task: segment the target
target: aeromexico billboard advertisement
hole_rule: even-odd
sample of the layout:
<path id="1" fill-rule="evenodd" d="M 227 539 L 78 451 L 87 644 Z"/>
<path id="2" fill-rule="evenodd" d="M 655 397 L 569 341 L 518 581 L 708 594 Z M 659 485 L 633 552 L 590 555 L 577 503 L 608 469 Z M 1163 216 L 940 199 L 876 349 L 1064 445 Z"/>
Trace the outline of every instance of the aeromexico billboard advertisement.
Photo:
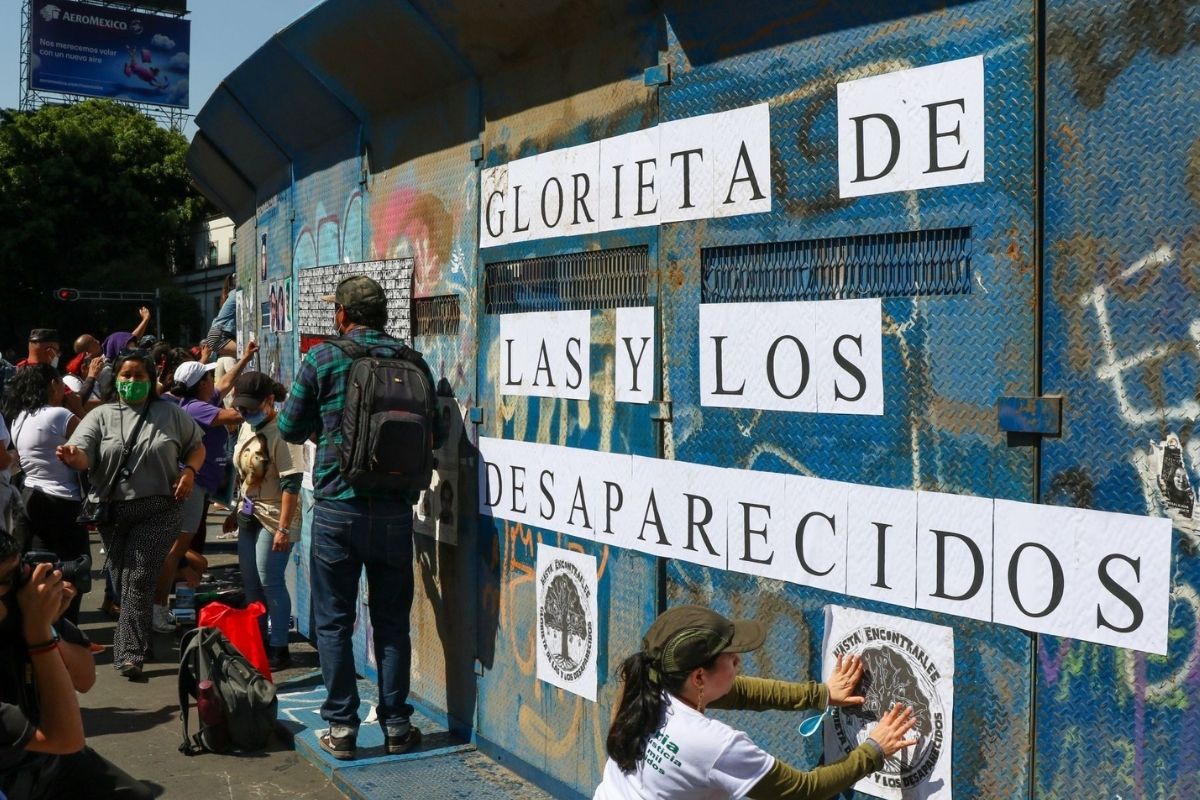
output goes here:
<path id="1" fill-rule="evenodd" d="M 144 103 L 184 107 L 189 105 L 188 87 L 190 38 L 190 22 L 183 19 L 130 11 L 111 7 L 58 0 L 36 0 L 31 5 L 31 50 L 30 89 L 119 99 Z"/>

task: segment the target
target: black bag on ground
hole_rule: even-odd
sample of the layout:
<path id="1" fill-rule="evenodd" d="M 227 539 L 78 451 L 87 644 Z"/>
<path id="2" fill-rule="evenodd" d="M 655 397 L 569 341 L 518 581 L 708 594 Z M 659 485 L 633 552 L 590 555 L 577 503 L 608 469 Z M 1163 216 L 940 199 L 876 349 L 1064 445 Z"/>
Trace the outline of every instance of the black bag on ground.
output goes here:
<path id="1" fill-rule="evenodd" d="M 187 632 L 181 639 L 178 684 L 183 740 L 179 751 L 189 756 L 205 752 L 223 753 L 233 750 L 245 752 L 260 750 L 265 747 L 276 725 L 278 704 L 274 685 L 263 676 L 217 628 L 199 627 Z M 189 698 L 196 698 L 200 721 L 198 734 L 189 736 Z M 219 710 L 201 706 L 214 700 L 211 696 L 201 699 L 200 683 L 210 680 Z"/>
<path id="2" fill-rule="evenodd" d="M 328 340 L 353 360 L 348 374 L 341 426 L 342 442 L 338 451 L 340 471 L 349 484 L 356 489 L 426 490 L 430 486 L 434 461 L 433 453 L 437 406 L 433 387 L 422 365 L 421 354 L 402 344 L 379 345 L 369 349 L 348 338 Z"/>

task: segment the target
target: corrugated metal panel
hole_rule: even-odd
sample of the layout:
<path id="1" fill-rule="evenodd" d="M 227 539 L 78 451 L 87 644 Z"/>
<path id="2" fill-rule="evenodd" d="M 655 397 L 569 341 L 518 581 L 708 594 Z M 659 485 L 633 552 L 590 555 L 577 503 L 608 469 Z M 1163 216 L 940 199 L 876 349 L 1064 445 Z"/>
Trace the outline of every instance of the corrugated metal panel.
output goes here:
<path id="1" fill-rule="evenodd" d="M 1198 385 L 1196 284 L 1200 215 L 1200 184 L 1197 179 L 1200 127 L 1200 39 L 1194 3 L 1047 1 L 1046 148 L 1045 392 L 1065 395 L 1062 438 L 1044 441 L 1043 502 L 1159 516 L 1173 515 L 1176 521 L 1169 652 L 1167 658 L 1040 636 L 1037 669 L 1037 796 L 1068 799 L 1086 793 L 1130 799 L 1200 797 L 1200 708 L 1195 701 L 1200 672 L 1200 564 L 1196 563 L 1197 522 L 1166 506 L 1164 491 L 1177 476 L 1155 474 L 1149 460 L 1152 445 L 1177 435 L 1181 468 L 1194 488 L 1200 475 L 1200 443 L 1195 436 Z"/>
<path id="2" fill-rule="evenodd" d="M 813 28 L 823 35 L 697 66 L 684 45 L 673 39 L 669 52 L 676 74 L 660 94 L 663 119 L 680 119 L 766 101 L 770 106 L 774 201 L 771 213 L 663 226 L 662 261 L 671 290 L 663 295 L 665 378 L 674 407 L 670 443 L 678 460 L 809 475 L 855 483 L 1029 499 L 1032 483 L 1031 452 L 1009 449 L 995 422 L 996 397 L 1031 391 L 1035 367 L 1032 262 L 1035 203 L 1032 184 L 1035 86 L 1033 4 L 989 1 L 903 18 L 893 23 L 843 27 L 835 9 L 807 9 Z M 772 242 L 877 236 L 905 232 L 937 241 L 933 230 L 970 228 L 972 285 L 950 280 L 960 293 L 927 297 L 893 297 L 883 301 L 885 413 L 880 417 L 803 414 L 701 407 L 697 327 L 703 252 L 716 247 L 778 248 Z M 749 659 L 748 672 L 807 678 L 818 676 L 822 607 L 834 602 L 953 627 L 957 685 L 952 772 L 955 797 L 1023 798 L 1028 794 L 1031 741 L 1030 638 L 1012 628 L 881 605 L 782 583 L 672 562 L 667 565 L 669 603 L 711 602 L 724 611 L 770 622 L 768 645 Z M 986 59 L 987 178 L 983 183 L 848 199 L 838 198 L 836 96 L 838 81 L 978 55 Z M 818 763 L 821 741 L 797 739 L 794 720 L 785 715 L 741 714 L 735 723 L 770 752 L 793 755 L 802 766 Z M 769 293 L 774 300 L 804 299 L 809 289 L 798 285 Z M 774 29 L 763 26 L 762 38 L 770 45 Z"/>

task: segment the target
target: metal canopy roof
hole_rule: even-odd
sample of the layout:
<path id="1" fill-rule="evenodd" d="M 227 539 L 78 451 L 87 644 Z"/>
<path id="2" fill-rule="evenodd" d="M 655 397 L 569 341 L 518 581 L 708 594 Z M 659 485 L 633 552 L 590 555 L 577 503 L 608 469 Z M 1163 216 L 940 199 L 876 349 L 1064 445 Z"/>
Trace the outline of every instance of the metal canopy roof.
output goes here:
<path id="1" fill-rule="evenodd" d="M 188 160 L 198 187 L 240 224 L 253 215 L 255 207 L 296 180 L 346 158 L 367 153 L 373 170 L 383 170 L 406 158 L 474 139 L 482 129 L 484 117 L 500 117 L 633 76 L 652 64 L 669 24 L 695 64 L 839 29 L 960 3 L 967 0 L 867 0 L 850 8 L 801 0 L 786 15 L 737 0 L 328 0 L 274 36 L 227 77 L 197 116 L 198 133 Z M 488 76 L 520 65 L 531 75 L 523 92 L 486 93 Z M 586 51 L 569 78 L 555 66 L 574 50 Z M 243 195 L 248 185 L 253 199 L 248 203 Z"/>
<path id="2" fill-rule="evenodd" d="M 427 135 L 430 125 L 449 129 L 435 146 L 472 140 L 481 130 L 480 75 L 567 48 L 572 42 L 640 24 L 644 28 L 654 19 L 655 0 L 328 0 L 273 37 L 229 75 L 196 116 L 198 132 L 187 159 L 198 187 L 240 224 L 253 216 L 256 204 L 284 190 L 291 180 L 370 149 L 373 168 L 383 168 L 400 152 L 409 158 L 420 150 L 389 141 L 407 131 Z M 454 87 L 467 87 L 463 99 L 442 101 L 471 107 L 439 109 L 439 95 Z M 415 113 L 430 116 L 428 124 L 399 118 Z M 596 74 L 597 83 L 611 76 Z"/>

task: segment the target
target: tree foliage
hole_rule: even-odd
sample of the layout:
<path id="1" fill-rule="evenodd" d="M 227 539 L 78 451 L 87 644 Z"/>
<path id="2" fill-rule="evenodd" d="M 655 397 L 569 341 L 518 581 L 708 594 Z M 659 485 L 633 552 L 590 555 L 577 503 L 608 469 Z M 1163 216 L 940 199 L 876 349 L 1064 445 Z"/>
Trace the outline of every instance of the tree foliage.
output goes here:
<path id="1" fill-rule="evenodd" d="M 577 590 L 567 575 L 559 574 L 553 578 L 547 588 L 544 600 L 544 617 L 547 626 L 561 632 L 560 655 L 563 660 L 570 660 L 568 645 L 569 636 L 574 635 L 579 638 L 584 638 L 587 634 L 586 614 Z"/>
<path id="2" fill-rule="evenodd" d="M 133 108 L 109 101 L 92 100 L 66 106 L 45 106 L 33 112 L 0 111 L 0 267 L 7 310 L 0 321 L 0 341 L 7 346 L 23 342 L 32 326 L 59 327 L 65 342 L 84 331 L 100 335 L 113 330 L 128 330 L 137 322 L 136 305 L 124 303 L 58 302 L 51 294 L 59 287 L 115 291 L 164 291 L 163 332 L 169 335 L 181 324 L 198 330 L 202 322 L 195 304 L 169 281 L 172 259 L 189 259 L 187 243 L 191 228 L 206 206 L 192 187 L 185 163 L 187 141 L 181 134 L 166 130 Z"/>

